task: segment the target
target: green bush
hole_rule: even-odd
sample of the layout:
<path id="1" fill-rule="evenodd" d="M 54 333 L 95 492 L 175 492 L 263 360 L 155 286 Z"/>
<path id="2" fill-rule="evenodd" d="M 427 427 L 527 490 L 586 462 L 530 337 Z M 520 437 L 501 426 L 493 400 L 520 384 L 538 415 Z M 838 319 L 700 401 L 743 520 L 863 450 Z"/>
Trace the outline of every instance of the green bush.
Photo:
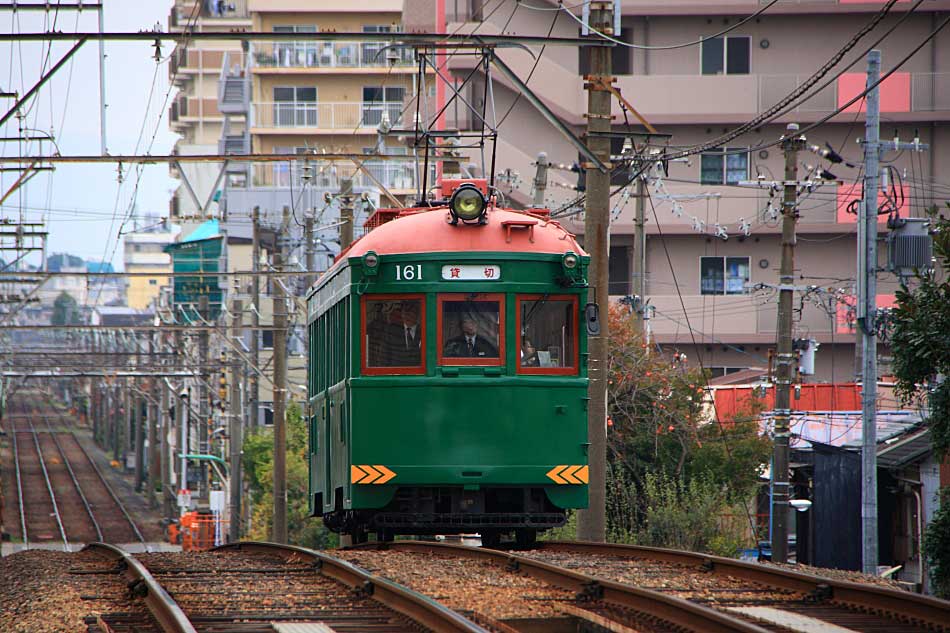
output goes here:
<path id="1" fill-rule="evenodd" d="M 923 546 L 923 551 L 929 570 L 932 592 L 938 597 L 945 599 L 950 599 L 950 487 L 944 487 L 940 493 L 940 506 L 934 515 L 925 532 Z"/>

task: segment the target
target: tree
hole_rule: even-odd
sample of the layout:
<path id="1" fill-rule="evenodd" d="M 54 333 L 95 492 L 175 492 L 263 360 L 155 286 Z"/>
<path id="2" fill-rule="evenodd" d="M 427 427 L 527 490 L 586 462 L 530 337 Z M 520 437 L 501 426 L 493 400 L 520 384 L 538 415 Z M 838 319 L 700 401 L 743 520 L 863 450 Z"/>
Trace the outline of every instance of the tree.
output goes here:
<path id="1" fill-rule="evenodd" d="M 287 443 L 288 535 L 290 543 L 316 549 L 334 548 L 337 543 L 336 536 L 324 527 L 321 519 L 309 517 L 308 484 L 308 442 L 306 425 L 299 404 L 292 402 L 287 409 Z M 253 510 L 247 537 L 260 540 L 269 540 L 272 523 L 273 493 L 273 429 L 265 428 L 252 433 L 245 439 L 243 461 L 244 469 L 250 489 Z"/>
<path id="2" fill-rule="evenodd" d="M 950 221 L 932 209 L 931 214 L 933 225 L 933 247 L 937 265 L 934 270 L 916 273 L 917 286 L 912 290 L 903 283 L 896 295 L 896 305 L 892 312 L 891 349 L 897 392 L 905 403 L 929 404 L 928 424 L 931 431 L 933 449 L 938 458 L 950 454 L 950 382 L 947 378 L 950 374 Z"/>
<path id="3" fill-rule="evenodd" d="M 70 325 L 82 323 L 81 314 L 76 300 L 68 293 L 63 290 L 54 301 L 51 319 L 51 325 Z"/>
<path id="4" fill-rule="evenodd" d="M 925 423 L 929 426 L 934 454 L 939 459 L 950 457 L 950 220 L 938 213 L 936 207 L 930 210 L 934 253 L 937 264 L 932 271 L 919 271 L 915 274 L 916 286 L 912 291 L 903 283 L 896 296 L 896 306 L 892 312 L 891 350 L 897 393 L 904 403 L 920 405 L 923 410 L 929 410 Z M 950 488 L 945 487 L 941 492 L 939 509 L 927 529 L 922 551 L 927 559 L 934 591 L 939 596 L 950 598 Z"/>
<path id="5" fill-rule="evenodd" d="M 689 542 L 701 549 L 715 549 L 708 536 L 718 530 L 723 507 L 743 516 L 746 510 L 736 505 L 745 503 L 756 490 L 763 465 L 767 463 L 771 448 L 769 440 L 760 434 L 757 409 L 730 421 L 709 420 L 704 411 L 705 379 L 700 368 L 692 367 L 680 356 L 672 358 L 652 351 L 643 343 L 641 333 L 628 311 L 615 305 L 609 312 L 610 325 L 608 393 L 608 528 L 613 539 L 672 546 Z M 656 525 L 671 522 L 682 526 L 673 542 L 656 542 Z M 698 499 L 705 499 L 702 508 L 696 505 Z"/>

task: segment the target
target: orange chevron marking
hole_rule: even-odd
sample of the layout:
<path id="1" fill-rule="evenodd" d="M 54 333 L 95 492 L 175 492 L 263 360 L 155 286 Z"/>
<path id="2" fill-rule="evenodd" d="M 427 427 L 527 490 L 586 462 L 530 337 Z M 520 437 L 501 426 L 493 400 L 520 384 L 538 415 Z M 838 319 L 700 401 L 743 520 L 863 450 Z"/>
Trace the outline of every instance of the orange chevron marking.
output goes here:
<path id="1" fill-rule="evenodd" d="M 566 465 L 557 465 L 545 474 L 545 475 L 557 484 L 563 484 L 568 482 L 563 480 L 560 476 L 560 472 L 569 467 Z"/>
<path id="2" fill-rule="evenodd" d="M 382 474 L 369 465 L 362 465 L 363 470 L 364 470 L 368 473 L 368 477 L 361 482 L 363 484 L 370 484 L 377 480 Z"/>
<path id="3" fill-rule="evenodd" d="M 580 480 L 584 484 L 589 484 L 589 468 L 586 464 L 575 473 L 575 477 Z"/>
<path id="4" fill-rule="evenodd" d="M 373 465 L 381 474 L 382 472 L 382 477 L 374 482 L 376 484 L 384 484 L 392 479 L 396 477 L 396 473 L 384 466 L 380 465 Z"/>
<path id="5" fill-rule="evenodd" d="M 351 465 L 351 479 L 352 483 L 359 483 L 368 475 L 359 466 L 355 465 Z"/>
<path id="6" fill-rule="evenodd" d="M 575 473 L 581 469 L 581 466 L 570 466 L 561 473 L 562 478 L 566 480 L 569 484 L 580 484 L 583 482 L 577 478 L 576 479 Z"/>
<path id="7" fill-rule="evenodd" d="M 589 481 L 589 467 L 585 465 L 557 465 L 545 474 L 556 484 L 587 484 Z"/>

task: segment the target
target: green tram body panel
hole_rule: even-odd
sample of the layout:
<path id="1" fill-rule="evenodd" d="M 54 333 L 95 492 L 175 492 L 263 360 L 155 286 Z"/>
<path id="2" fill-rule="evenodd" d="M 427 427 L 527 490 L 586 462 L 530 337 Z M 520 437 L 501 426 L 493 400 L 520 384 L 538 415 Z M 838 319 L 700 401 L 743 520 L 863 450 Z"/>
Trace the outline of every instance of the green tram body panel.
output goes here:
<path id="1" fill-rule="evenodd" d="M 589 257 L 582 256 L 577 279 L 571 284 L 562 268 L 562 256 L 542 253 L 475 253 L 442 253 L 380 256 L 375 275 L 366 275 L 361 257 L 350 258 L 320 282 L 308 298 L 310 438 L 310 509 L 313 516 L 343 510 L 376 510 L 386 506 L 400 487 L 456 487 L 474 491 L 482 487 L 542 487 L 551 503 L 560 509 L 587 508 L 587 484 L 555 484 L 547 474 L 558 465 L 587 465 L 587 335 L 583 317 L 587 290 L 585 277 Z M 361 300 L 376 295 L 405 295 L 424 295 L 425 375 L 361 375 Z M 518 375 L 515 356 L 521 352 L 516 322 L 516 296 L 521 295 L 568 295 L 577 296 L 577 372 L 573 375 Z M 503 364 L 499 366 L 438 365 L 437 317 L 439 294 L 489 293 L 505 295 Z M 441 278 L 443 264 L 500 266 L 500 281 L 446 281 Z M 353 484 L 350 471 L 353 465 L 381 465 L 396 474 L 384 484 Z M 406 280 L 401 272 L 408 266 L 415 270 L 414 279 Z"/>

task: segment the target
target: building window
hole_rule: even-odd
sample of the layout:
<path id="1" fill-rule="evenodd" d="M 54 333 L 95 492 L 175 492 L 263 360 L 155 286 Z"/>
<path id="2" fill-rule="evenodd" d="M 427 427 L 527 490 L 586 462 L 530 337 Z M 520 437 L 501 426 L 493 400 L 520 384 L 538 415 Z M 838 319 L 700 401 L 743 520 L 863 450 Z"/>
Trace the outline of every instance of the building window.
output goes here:
<path id="1" fill-rule="evenodd" d="M 701 184 L 724 184 L 733 185 L 748 178 L 748 170 L 749 156 L 745 148 L 736 148 L 732 147 L 705 152 L 701 156 Z"/>
<path id="2" fill-rule="evenodd" d="M 703 75 L 738 74 L 750 74 L 750 36 L 730 36 L 728 37 L 720 37 L 703 40 L 701 47 L 701 69 Z"/>
<path id="3" fill-rule="evenodd" d="M 299 41 L 286 41 L 276 42 L 274 46 L 275 60 L 277 66 L 284 67 L 303 67 L 316 66 L 318 57 L 318 42 L 311 40 L 303 40 Z M 286 26 L 273 26 L 273 33 L 317 33 L 317 25 L 288 25 Z"/>
<path id="4" fill-rule="evenodd" d="M 744 294 L 748 291 L 746 287 L 750 280 L 750 257 L 701 257 L 701 295 L 731 295 Z"/>
<path id="5" fill-rule="evenodd" d="M 518 373 L 553 374 L 576 374 L 577 342 L 577 326 L 578 298 L 573 296 L 523 295 L 518 297 L 517 329 L 520 333 L 520 349 L 517 356 Z"/>
<path id="6" fill-rule="evenodd" d="M 316 127 L 318 123 L 317 108 L 317 88 L 313 86 L 278 86 L 273 88 L 274 106 L 274 124 L 279 127 L 292 126 L 303 126 Z"/>
<path id="7" fill-rule="evenodd" d="M 439 295 L 439 302 L 437 339 L 439 344 L 439 364 L 444 365 L 501 365 L 504 361 L 504 295 L 472 293 L 461 295 Z"/>
<path id="8" fill-rule="evenodd" d="M 363 297 L 363 374 L 421 374 L 425 372 L 425 308 L 423 295 L 368 295 Z"/>
<path id="9" fill-rule="evenodd" d="M 399 121 L 403 108 L 403 103 L 405 96 L 405 88 L 396 86 L 364 86 L 362 90 L 363 99 L 362 108 L 362 124 L 368 126 L 377 126 L 381 122 L 383 112 L 387 112 L 390 124 L 394 125 Z"/>
<path id="10" fill-rule="evenodd" d="M 629 47 L 618 45 L 611 48 L 612 66 L 613 75 L 629 75 L 633 74 L 632 65 L 632 51 Z M 590 53 L 591 47 L 586 46 L 582 46 L 578 48 L 579 54 L 579 74 L 586 75 L 590 74 Z M 633 36 L 632 29 L 622 27 L 619 39 L 624 42 L 633 43 Z"/>
<path id="11" fill-rule="evenodd" d="M 273 330 L 261 330 L 261 349 L 273 349 Z"/>
<path id="12" fill-rule="evenodd" d="M 709 378 L 718 378 L 727 375 L 737 373 L 748 368 L 745 367 L 721 367 L 714 366 L 705 368 Z"/>
<path id="13" fill-rule="evenodd" d="M 149 285 L 150 285 L 154 286 L 158 284 L 158 281 L 155 279 L 149 279 Z"/>
<path id="14" fill-rule="evenodd" d="M 274 420 L 273 402 L 260 402 L 260 408 L 263 413 L 263 424 L 266 426 L 273 426 Z"/>

